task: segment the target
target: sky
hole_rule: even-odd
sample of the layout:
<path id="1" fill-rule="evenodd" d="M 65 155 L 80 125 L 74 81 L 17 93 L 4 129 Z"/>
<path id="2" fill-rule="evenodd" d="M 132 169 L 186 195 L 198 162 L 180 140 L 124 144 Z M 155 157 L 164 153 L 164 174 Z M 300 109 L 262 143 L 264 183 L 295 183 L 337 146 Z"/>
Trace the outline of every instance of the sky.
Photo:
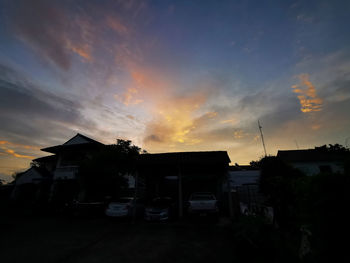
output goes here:
<path id="1" fill-rule="evenodd" d="M 261 123 L 268 155 L 275 155 L 278 150 L 311 148 L 322 145 L 338 143 L 350 147 L 350 1 L 295 0 L 273 1 L 201 1 L 144 1 L 140 0 L 88 1 L 0 0 L 0 178 L 10 182 L 12 174 L 28 168 L 32 159 L 47 155 L 41 148 L 61 144 L 80 133 L 107 144 L 115 143 L 117 138 L 127 139 L 151 153 L 186 151 L 227 151 L 232 163 L 247 164 L 262 157 L 264 153 L 258 127 L 258 119 Z"/>

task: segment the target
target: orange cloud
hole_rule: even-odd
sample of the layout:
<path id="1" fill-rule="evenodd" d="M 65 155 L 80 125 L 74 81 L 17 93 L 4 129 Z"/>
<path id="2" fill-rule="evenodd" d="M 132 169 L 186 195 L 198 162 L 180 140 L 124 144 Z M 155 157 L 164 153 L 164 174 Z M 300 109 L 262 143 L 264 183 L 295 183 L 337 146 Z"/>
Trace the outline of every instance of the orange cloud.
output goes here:
<path id="1" fill-rule="evenodd" d="M 10 149 L 5 149 L 5 152 L 8 153 L 8 154 L 18 158 L 20 158 L 31 159 L 29 160 L 36 158 L 33 156 L 25 155 L 17 154 L 14 150 Z"/>
<path id="2" fill-rule="evenodd" d="M 88 61 L 92 61 L 91 51 L 91 47 L 87 44 L 83 44 L 79 46 L 80 45 L 75 45 L 68 40 L 67 41 L 67 45 L 66 43 L 67 48 L 75 53 L 84 59 Z"/>
<path id="3" fill-rule="evenodd" d="M 171 82 L 161 77 L 162 73 L 140 68 L 134 68 L 130 73 L 133 81 L 132 85 L 136 87 L 141 91 L 147 96 L 159 96 L 161 97 L 167 94 L 170 90 L 172 85 Z"/>
<path id="4" fill-rule="evenodd" d="M 136 98 L 135 97 L 138 92 L 138 89 L 134 88 L 129 88 L 121 95 L 115 94 L 114 97 L 117 100 L 121 102 L 125 105 L 127 106 L 132 105 L 136 105 L 142 103 L 143 101 L 142 99 Z"/>
<path id="5" fill-rule="evenodd" d="M 235 119 L 226 119 L 228 120 L 223 120 L 219 122 L 222 124 L 228 124 L 226 123 L 236 124 L 237 122 L 237 120 Z"/>
<path id="6" fill-rule="evenodd" d="M 297 96 L 299 100 L 301 107 L 301 111 L 305 113 L 311 112 L 320 111 L 322 110 L 323 100 L 317 96 L 316 89 L 309 79 L 309 75 L 307 74 L 302 74 L 298 76 L 298 77 L 300 81 L 300 85 L 293 85 L 292 88 L 294 93 L 301 94 Z"/>
<path id="7" fill-rule="evenodd" d="M 165 98 L 169 98 L 173 96 L 172 93 L 175 89 L 173 83 L 165 78 L 161 72 L 155 70 L 143 68 L 141 66 L 137 66 L 131 59 L 126 59 L 125 65 L 129 73 L 130 78 L 127 83 L 123 83 L 125 88 L 123 92 L 114 96 L 116 100 L 122 103 L 127 106 L 132 105 L 136 105 L 146 101 L 150 104 L 152 104 L 152 108 L 156 107 L 159 108 L 159 101 L 165 100 Z"/>
<path id="8" fill-rule="evenodd" d="M 234 134 L 234 138 L 236 139 L 240 139 L 244 137 L 245 137 L 246 134 L 245 134 L 243 130 L 237 130 L 239 131 L 235 131 Z"/>
<path id="9" fill-rule="evenodd" d="M 89 61 L 93 60 L 92 59 L 91 56 L 90 51 L 87 51 L 89 50 L 85 48 L 85 49 L 81 47 L 71 47 L 71 50 L 85 59 Z"/>
<path id="10" fill-rule="evenodd" d="M 120 34 L 127 34 L 128 32 L 128 30 L 125 25 L 122 24 L 119 19 L 118 19 L 114 17 L 109 16 L 106 20 L 106 24 L 113 30 Z"/>
<path id="11" fill-rule="evenodd" d="M 24 155 L 16 153 L 15 150 L 8 148 L 8 146 L 29 150 L 34 150 L 39 151 L 41 147 L 28 145 L 13 143 L 12 142 L 5 140 L 0 140 L 0 149 L 4 150 L 2 151 L 4 152 L 0 152 L 1 155 L 10 155 L 19 158 L 31 159 L 35 158 L 34 156 Z"/>
<path id="12" fill-rule="evenodd" d="M 195 95 L 184 97 L 176 97 L 162 101 L 162 103 L 158 104 L 154 112 L 155 119 L 146 125 L 146 136 L 144 140 L 146 144 L 162 144 L 172 146 L 179 144 L 191 145 L 201 143 L 201 138 L 194 138 L 191 133 L 196 129 L 203 125 L 206 121 L 215 118 L 217 114 L 216 112 L 208 112 L 197 118 L 194 115 L 204 103 L 206 101 L 206 97 L 202 94 L 193 94 Z"/>
<path id="13" fill-rule="evenodd" d="M 0 145 L 10 145 L 16 147 L 27 149 L 38 150 L 40 150 L 40 148 L 41 147 L 37 146 L 26 145 L 13 143 L 9 141 L 5 140 L 0 140 Z"/>
<path id="14" fill-rule="evenodd" d="M 321 125 L 315 124 L 311 126 L 312 130 L 319 130 L 321 127 Z"/>
<path id="15" fill-rule="evenodd" d="M 79 56 L 85 61 L 91 62 L 93 59 L 92 52 L 93 48 L 99 41 L 97 24 L 86 16 L 81 15 L 75 17 L 71 22 L 74 26 L 74 30 L 68 31 L 64 34 L 64 38 L 65 48 L 70 51 L 73 52 Z"/>

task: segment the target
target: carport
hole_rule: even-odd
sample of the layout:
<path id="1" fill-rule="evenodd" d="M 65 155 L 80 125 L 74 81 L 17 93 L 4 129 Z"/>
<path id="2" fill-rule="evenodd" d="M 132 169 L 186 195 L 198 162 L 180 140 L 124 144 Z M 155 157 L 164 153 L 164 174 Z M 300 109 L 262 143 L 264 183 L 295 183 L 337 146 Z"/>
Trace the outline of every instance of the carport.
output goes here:
<path id="1" fill-rule="evenodd" d="M 177 202 L 179 209 L 179 217 L 182 217 L 184 211 L 183 206 L 193 192 L 211 192 L 215 194 L 218 200 L 222 200 L 223 196 L 222 187 L 223 183 L 227 178 L 227 171 L 229 166 L 230 160 L 226 151 L 209 151 L 207 152 L 180 152 L 170 153 L 144 154 L 140 155 L 137 165 L 137 173 L 138 181 L 144 182 L 144 197 L 148 199 L 159 196 L 168 196 L 174 198 Z"/>

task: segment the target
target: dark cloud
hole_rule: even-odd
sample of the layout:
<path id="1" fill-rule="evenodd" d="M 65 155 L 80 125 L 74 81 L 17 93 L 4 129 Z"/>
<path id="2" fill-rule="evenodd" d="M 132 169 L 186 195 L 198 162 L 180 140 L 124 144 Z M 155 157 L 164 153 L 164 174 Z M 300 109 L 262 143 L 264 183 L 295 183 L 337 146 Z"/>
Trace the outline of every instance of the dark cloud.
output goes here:
<path id="1" fill-rule="evenodd" d="M 131 45 L 136 47 L 139 45 L 129 41 L 127 43 L 125 37 L 129 35 L 129 25 L 136 17 L 139 12 L 144 8 L 144 4 L 134 1 L 105 1 L 101 2 L 75 1 L 77 2 L 54 0 L 50 1 L 40 0 L 31 1 L 23 0 L 8 1 L 5 5 L 8 25 L 15 36 L 31 47 L 40 56 L 66 71 L 70 69 L 73 59 L 73 54 L 80 57 L 80 61 L 98 63 L 99 69 L 103 68 L 105 72 L 101 78 L 105 79 L 105 75 L 115 74 L 110 68 L 114 63 L 116 53 L 122 53 L 118 55 L 124 60 L 133 53 L 137 53 L 134 47 L 130 53 Z M 95 66 L 90 72 L 96 72 Z M 112 27 L 111 32 L 106 29 Z M 97 58 L 92 55 L 98 54 Z"/>
<path id="2" fill-rule="evenodd" d="M 144 138 L 144 142 L 155 142 L 160 143 L 158 142 L 163 142 L 163 140 L 158 136 L 154 134 L 147 136 Z"/>
<path id="3" fill-rule="evenodd" d="M 17 36 L 18 37 L 29 44 L 33 48 L 41 55 L 50 60 L 64 70 L 68 70 L 70 66 L 70 59 L 68 51 L 65 47 L 66 43 L 67 34 L 66 30 L 69 22 L 69 18 L 65 16 L 64 12 L 56 6 L 54 1 L 35 0 L 37 1 L 16 0 L 18 1 L 12 1 L 9 7 L 10 16 L 10 22 Z"/>
<path id="4" fill-rule="evenodd" d="M 342 72 L 341 74 L 337 74 L 336 78 L 328 81 L 328 82 L 324 84 L 325 89 L 324 87 L 321 91 L 319 95 L 327 101 L 342 101 L 347 99 L 350 98 L 350 72 Z"/>
<path id="5" fill-rule="evenodd" d="M 74 121 L 80 118 L 79 113 L 75 108 L 79 108 L 79 104 L 75 105 L 73 101 L 61 98 L 52 94 L 40 91 L 32 87 L 25 88 L 0 79 L 0 108 L 3 115 L 15 115 L 18 117 L 24 116 L 29 116 L 33 119 L 42 118 L 43 116 L 48 119 L 54 119 L 58 121 Z"/>
<path id="6" fill-rule="evenodd" d="M 306 114 L 301 112 L 299 106 L 298 101 L 297 99 L 293 97 L 288 97 L 290 98 L 284 98 L 282 103 L 277 108 L 270 112 L 263 114 L 259 116 L 260 122 L 263 123 L 265 132 L 266 131 L 271 132 L 278 128 L 283 127 L 284 124 L 291 121 L 295 121 L 302 118 L 302 116 Z M 258 128 L 257 123 L 257 119 L 252 125 Z"/>
<path id="7" fill-rule="evenodd" d="M 325 106 L 323 112 L 317 115 L 317 121 L 322 129 L 326 129 L 325 133 L 330 133 L 330 134 L 335 132 L 337 136 L 342 136 L 341 141 L 338 143 L 343 143 L 343 139 L 345 139 L 345 136 L 349 136 L 350 132 L 350 120 L 349 116 L 350 108 L 350 97 L 348 92 L 347 94 L 347 98 L 345 99 L 328 102 Z"/>
<path id="8" fill-rule="evenodd" d="M 89 131 L 95 127 L 94 123 L 86 119 L 81 113 L 82 107 L 80 103 L 71 99 L 56 95 L 42 90 L 28 80 L 20 74 L 11 69 L 1 65 L 0 68 L 4 74 L 0 74 L 0 121 L 1 125 L 0 136 L 9 139 L 9 137 L 19 139 L 19 138 L 39 141 L 43 138 L 50 139 L 50 135 L 58 138 L 62 135 L 69 136 L 73 134 L 72 129 L 77 128 Z M 30 143 L 27 141 L 20 141 L 23 143 Z"/>

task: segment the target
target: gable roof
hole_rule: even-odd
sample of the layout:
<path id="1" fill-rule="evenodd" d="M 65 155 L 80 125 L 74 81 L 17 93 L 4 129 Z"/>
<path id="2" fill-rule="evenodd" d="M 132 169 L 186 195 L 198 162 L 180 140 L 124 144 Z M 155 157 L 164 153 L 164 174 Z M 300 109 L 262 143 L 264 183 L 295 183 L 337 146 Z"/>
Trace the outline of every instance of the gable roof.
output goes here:
<path id="1" fill-rule="evenodd" d="M 326 152 L 320 151 L 316 149 L 306 149 L 302 150 L 279 150 L 276 156 L 287 162 L 316 162 L 323 161 L 321 162 L 330 161 L 344 161 L 346 157 L 349 157 L 349 154 L 344 153 Z"/>
<path id="2" fill-rule="evenodd" d="M 143 154 L 139 156 L 138 164 L 143 165 L 164 164 L 168 165 L 169 164 L 200 164 L 204 165 L 209 164 L 228 164 L 230 161 L 229 157 L 226 151 L 204 151 L 200 152 L 179 152 L 167 153 L 147 154 Z"/>
<path id="3" fill-rule="evenodd" d="M 61 145 L 59 145 L 48 147 L 41 149 L 43 151 L 52 153 L 56 153 L 62 150 L 69 149 L 73 149 L 87 147 L 103 146 L 104 144 L 101 143 L 88 137 L 78 133 L 76 135 Z"/>
<path id="4" fill-rule="evenodd" d="M 101 143 L 86 136 L 78 133 L 76 135 L 63 144 L 64 145 L 68 145 L 81 144 L 92 143 L 96 144 L 101 144 Z"/>

